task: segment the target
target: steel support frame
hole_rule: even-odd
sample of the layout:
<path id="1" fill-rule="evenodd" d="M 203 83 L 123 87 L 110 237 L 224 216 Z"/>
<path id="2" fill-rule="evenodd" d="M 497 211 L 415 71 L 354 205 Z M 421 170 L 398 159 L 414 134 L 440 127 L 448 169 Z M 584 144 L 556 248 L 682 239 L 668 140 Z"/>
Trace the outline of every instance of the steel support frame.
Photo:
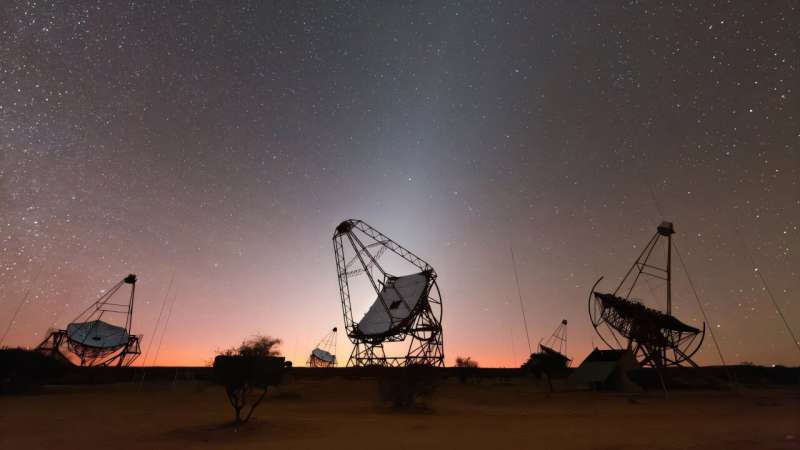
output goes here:
<path id="1" fill-rule="evenodd" d="M 70 341 L 65 330 L 58 330 L 50 333 L 46 339 L 38 345 L 36 350 L 50 356 L 65 360 L 73 364 L 84 367 L 107 366 L 128 367 L 141 355 L 140 336 L 130 335 L 127 344 L 110 351 L 81 345 Z"/>
<path id="2" fill-rule="evenodd" d="M 411 365 L 421 365 L 444 366 L 443 337 L 441 323 L 442 304 L 441 295 L 436 280 L 436 273 L 428 263 L 361 220 L 348 220 L 339 225 L 333 237 L 333 242 L 339 288 L 346 334 L 354 345 L 347 366 L 376 366 L 399 367 Z M 410 263 L 421 271 L 429 273 L 428 284 L 424 295 L 409 316 L 412 320 L 408 323 L 401 325 L 399 331 L 395 330 L 393 334 L 376 337 L 367 337 L 359 335 L 352 313 L 348 277 L 357 271 L 348 271 L 348 263 L 345 258 L 344 245 L 345 238 L 351 246 L 374 290 L 379 294 L 382 290 L 378 287 L 386 282 L 388 275 L 377 261 L 376 257 L 369 250 L 374 244 L 365 245 L 352 230 L 357 230 Z M 409 346 L 405 356 L 386 356 L 383 343 L 404 341 L 410 337 Z M 375 280 L 373 273 L 374 268 L 382 275 L 382 280 Z"/>
<path id="3" fill-rule="evenodd" d="M 696 367 L 697 365 L 691 358 L 699 349 L 705 337 L 705 322 L 700 333 L 692 333 L 675 330 L 663 330 L 652 324 L 648 324 L 646 318 L 633 320 L 622 317 L 612 308 L 605 308 L 598 299 L 594 299 L 595 289 L 602 277 L 595 284 L 589 294 L 589 313 L 592 324 L 601 340 L 610 348 L 626 348 L 632 351 L 640 365 L 658 368 L 687 364 Z M 672 306 L 672 274 L 671 265 L 672 229 L 662 230 L 660 225 L 658 231 L 653 235 L 613 292 L 616 297 L 634 271 L 633 281 L 622 299 L 628 300 L 642 273 L 667 282 L 666 314 L 671 316 Z M 666 267 L 661 267 L 648 263 L 661 238 L 666 238 Z M 612 345 L 599 330 L 603 325 L 617 345 Z M 626 343 L 620 342 L 618 334 Z"/>
<path id="4" fill-rule="evenodd" d="M 131 334 L 136 283 L 137 279 L 135 275 L 130 274 L 118 282 L 102 295 L 91 305 L 79 314 L 71 323 L 75 323 L 82 320 L 87 321 L 97 315 L 96 319 L 100 320 L 105 312 L 126 314 L 124 327 L 128 335 L 128 340 L 124 345 L 113 348 L 100 348 L 83 345 L 70 340 L 66 330 L 58 330 L 51 332 L 45 340 L 37 346 L 37 350 L 55 357 L 59 357 L 79 366 L 130 366 L 141 354 L 141 336 Z M 109 302 L 124 284 L 130 284 L 131 288 L 127 305 Z M 105 306 L 124 307 L 125 311 L 115 311 L 111 309 L 103 309 Z"/>

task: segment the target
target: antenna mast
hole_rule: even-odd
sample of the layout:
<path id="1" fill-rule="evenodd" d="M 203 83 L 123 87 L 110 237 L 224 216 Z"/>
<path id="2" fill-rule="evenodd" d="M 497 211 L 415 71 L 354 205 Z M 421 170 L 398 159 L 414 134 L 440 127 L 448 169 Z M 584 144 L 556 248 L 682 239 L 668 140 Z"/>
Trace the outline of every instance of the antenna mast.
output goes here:
<path id="1" fill-rule="evenodd" d="M 531 344 L 525 312 L 517 270 L 515 259 L 515 256 L 513 250 L 513 246 L 509 244 L 516 285 L 517 288 L 519 301 L 522 314 L 523 321 L 527 342 L 529 353 L 533 353 L 532 349 Z"/>

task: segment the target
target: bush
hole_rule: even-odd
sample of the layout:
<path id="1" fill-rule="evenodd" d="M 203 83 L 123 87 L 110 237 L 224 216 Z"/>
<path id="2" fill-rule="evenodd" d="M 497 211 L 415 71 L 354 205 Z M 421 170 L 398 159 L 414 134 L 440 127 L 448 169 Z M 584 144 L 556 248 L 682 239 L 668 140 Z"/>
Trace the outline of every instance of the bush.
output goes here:
<path id="1" fill-rule="evenodd" d="M 569 376 L 570 370 L 568 365 L 570 360 L 563 355 L 557 352 L 541 350 L 542 351 L 531 354 L 529 359 L 520 368 L 525 372 L 535 376 L 538 379 L 546 378 L 550 392 L 554 392 L 552 380 L 559 378 L 565 378 Z"/>
<path id="2" fill-rule="evenodd" d="M 434 367 L 422 365 L 412 365 L 407 367 L 397 368 L 383 368 L 379 376 L 379 398 L 384 403 L 388 403 L 395 408 L 427 407 L 427 401 L 432 395 L 438 382 L 437 372 Z"/>
<path id="3" fill-rule="evenodd" d="M 457 370 L 458 377 L 461 383 L 466 383 L 468 379 L 475 378 L 477 374 L 477 370 L 479 366 L 478 362 L 474 360 L 470 357 L 464 357 L 458 356 L 455 362 L 455 366 Z"/>
<path id="4" fill-rule="evenodd" d="M 0 352 L 0 394 L 12 394 L 37 392 L 46 383 L 61 376 L 68 366 L 66 362 L 45 355 L 36 351 L 19 348 L 2 348 Z"/>
<path id="5" fill-rule="evenodd" d="M 478 362 L 474 360 L 470 357 L 464 357 L 458 356 L 455 361 L 456 367 L 461 368 L 473 368 L 475 369 L 479 367 Z"/>

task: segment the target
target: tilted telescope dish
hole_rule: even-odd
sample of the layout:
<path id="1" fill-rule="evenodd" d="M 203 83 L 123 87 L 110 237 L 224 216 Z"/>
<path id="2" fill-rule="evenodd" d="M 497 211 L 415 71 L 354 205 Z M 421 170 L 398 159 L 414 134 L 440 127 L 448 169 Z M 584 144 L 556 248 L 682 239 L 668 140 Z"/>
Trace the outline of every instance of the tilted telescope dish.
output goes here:
<path id="1" fill-rule="evenodd" d="M 567 351 L 567 320 L 563 319 L 559 325 L 548 339 L 539 342 L 537 351 L 531 354 L 527 362 L 521 367 L 540 375 L 544 374 L 548 376 L 548 381 L 552 378 L 556 378 L 568 375 L 571 359 L 566 355 Z"/>
<path id="2" fill-rule="evenodd" d="M 390 366 L 423 365 L 442 366 L 444 362 L 442 329 L 441 325 L 442 301 L 435 270 L 426 262 L 361 220 L 350 219 L 343 222 L 336 227 L 333 240 L 340 294 L 343 311 L 346 332 L 354 347 L 348 362 L 348 366 L 367 366 L 371 365 Z M 354 319 L 351 301 L 351 290 L 357 282 L 356 277 L 360 277 L 358 300 L 365 300 L 370 293 L 374 299 L 359 321 Z M 387 356 L 384 344 L 409 341 L 405 356 Z M 389 272 L 388 263 L 378 259 L 388 250 L 394 257 L 395 269 L 405 271 L 402 275 Z"/>
<path id="3" fill-rule="evenodd" d="M 538 345 L 538 352 L 531 355 L 531 359 L 535 361 L 541 361 L 547 364 L 565 368 L 570 366 L 571 360 L 567 355 L 567 327 L 568 321 L 564 318 L 558 326 L 547 340 L 541 341 Z"/>
<path id="4" fill-rule="evenodd" d="M 104 293 L 100 298 L 84 311 L 63 330 L 54 331 L 37 347 L 39 351 L 66 359 L 74 364 L 82 366 L 129 366 L 140 354 L 140 336 L 133 335 L 131 331 L 137 276 L 130 274 Z M 124 285 L 130 285 L 130 292 L 126 302 L 119 303 L 111 301 Z"/>
<path id="5" fill-rule="evenodd" d="M 596 282 L 589 295 L 589 316 L 595 330 L 606 345 L 613 349 L 627 349 L 632 351 L 640 365 L 658 368 L 686 364 L 697 366 L 691 358 L 699 349 L 705 336 L 705 322 L 700 329 L 684 323 L 672 315 L 672 275 L 671 264 L 673 224 L 669 222 L 662 222 L 616 289 L 609 294 L 595 290 L 603 277 Z M 656 297 L 654 288 L 648 284 L 650 280 L 656 280 L 663 284 L 667 310 L 663 312 L 646 306 L 640 301 L 633 298 L 634 290 L 643 284 L 647 285 L 645 293 Z M 658 266 L 657 254 L 662 252 L 666 262 Z"/>
<path id="6" fill-rule="evenodd" d="M 334 367 L 337 365 L 336 354 L 337 329 L 335 326 L 315 347 L 311 352 L 307 364 L 310 367 L 322 368 L 327 367 Z"/>

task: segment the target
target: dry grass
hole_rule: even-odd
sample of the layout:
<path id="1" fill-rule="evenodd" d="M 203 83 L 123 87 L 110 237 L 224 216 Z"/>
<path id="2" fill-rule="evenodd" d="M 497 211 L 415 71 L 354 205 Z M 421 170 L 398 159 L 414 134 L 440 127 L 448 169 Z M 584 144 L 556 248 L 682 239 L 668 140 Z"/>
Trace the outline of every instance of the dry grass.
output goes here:
<path id="1" fill-rule="evenodd" d="M 547 395 L 541 386 L 524 383 L 463 385 L 454 381 L 442 384 L 425 411 L 398 411 L 379 405 L 375 381 L 349 381 L 334 379 L 325 381 L 299 380 L 273 394 L 256 412 L 253 422 L 237 432 L 229 425 L 233 415 L 222 388 L 197 384 L 160 385 L 147 383 L 141 390 L 137 384 L 50 388 L 43 395 L 0 397 L 0 449 L 77 449 L 96 448 L 133 449 L 236 449 L 293 448 L 444 449 L 509 449 L 526 448 L 549 449 L 800 449 L 800 392 L 783 390 L 746 391 L 738 394 L 727 392 L 674 392 L 668 401 L 654 393 L 632 397 L 622 394 L 578 392 Z"/>

